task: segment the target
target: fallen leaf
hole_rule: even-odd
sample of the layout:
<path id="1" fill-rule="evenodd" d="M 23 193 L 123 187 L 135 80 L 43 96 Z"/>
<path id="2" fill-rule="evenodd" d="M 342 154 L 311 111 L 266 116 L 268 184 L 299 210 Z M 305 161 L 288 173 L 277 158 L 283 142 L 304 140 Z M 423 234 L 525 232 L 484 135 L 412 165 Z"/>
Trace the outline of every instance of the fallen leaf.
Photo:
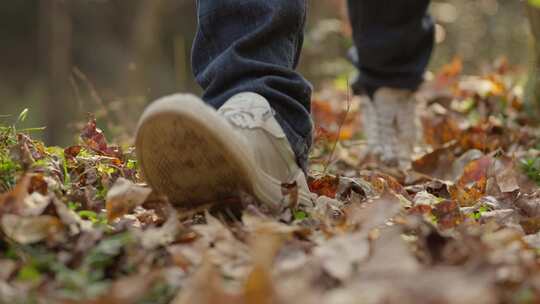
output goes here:
<path id="1" fill-rule="evenodd" d="M 450 181 L 454 179 L 454 177 L 452 174 L 452 170 L 449 170 L 452 166 L 455 160 L 452 146 L 448 146 L 434 150 L 434 151 L 423 156 L 419 159 L 413 161 L 412 166 L 413 170 L 418 172 L 440 180 L 445 180 Z"/>
<path id="2" fill-rule="evenodd" d="M 471 149 L 464 153 L 456 159 L 452 165 L 452 181 L 457 181 L 464 174 L 467 167 L 471 163 L 484 157 L 484 153 L 479 150 Z"/>
<path id="3" fill-rule="evenodd" d="M 88 122 L 83 129 L 80 136 L 83 141 L 88 148 L 95 152 L 108 156 L 119 158 L 121 157 L 121 153 L 118 147 L 112 147 L 108 146 L 106 139 L 102 130 L 98 129 L 96 123 L 96 119 L 91 116 Z"/>
<path id="4" fill-rule="evenodd" d="M 17 268 L 17 264 L 15 261 L 8 259 L 0 259 L 0 281 L 7 281 L 10 277 L 16 270 Z"/>
<path id="5" fill-rule="evenodd" d="M 400 228 L 396 227 L 392 227 L 387 229 L 383 229 L 379 237 L 373 241 L 372 255 L 365 265 L 360 266 L 360 271 L 366 275 L 370 273 L 417 273 L 420 269 L 420 264 L 412 254 L 411 251 L 401 236 Z"/>
<path id="6" fill-rule="evenodd" d="M 62 229 L 62 225 L 59 220 L 55 217 L 47 215 L 24 217 L 12 214 L 5 214 L 1 220 L 1 227 L 6 236 L 23 245 L 36 243 L 59 234 Z"/>
<path id="7" fill-rule="evenodd" d="M 448 189 L 452 199 L 458 202 L 461 207 L 467 207 L 472 206 L 480 199 L 485 195 L 487 181 L 485 177 L 481 177 L 481 179 L 470 187 L 463 187 L 457 184 L 449 186 Z"/>
<path id="8" fill-rule="evenodd" d="M 523 212 L 529 217 L 540 217 L 540 191 L 530 194 L 524 194 L 518 198 L 515 202 L 515 205 Z"/>
<path id="9" fill-rule="evenodd" d="M 437 218 L 437 222 L 438 226 L 442 229 L 448 229 L 453 228 L 460 224 L 463 220 L 463 217 L 460 211 L 459 206 L 456 201 L 450 200 L 446 200 L 437 204 L 436 204 L 432 212 L 435 217 Z"/>
<path id="10" fill-rule="evenodd" d="M 128 180 L 123 178 L 119 178 L 107 193 L 106 202 L 107 215 L 109 222 L 132 211 L 137 207 L 143 204 L 152 191 L 150 188 L 137 185 Z"/>
<path id="11" fill-rule="evenodd" d="M 177 213 L 171 208 L 169 212 L 169 216 L 166 222 L 160 227 L 151 227 L 147 229 L 142 231 L 137 229 L 135 233 L 139 239 L 142 247 L 148 250 L 154 249 L 160 246 L 168 245 L 175 241 L 176 237 L 179 233 L 183 225 L 179 222 Z"/>
<path id="12" fill-rule="evenodd" d="M 539 232 L 540 230 L 540 217 L 532 217 L 530 218 L 525 218 L 520 221 L 520 224 L 526 234 L 535 234 Z"/>
<path id="13" fill-rule="evenodd" d="M 35 192 L 30 195 L 26 197 L 20 207 L 18 214 L 24 216 L 37 216 L 42 214 L 51 202 L 51 197 L 42 195 L 38 192 Z"/>
<path id="14" fill-rule="evenodd" d="M 73 159 L 81 152 L 82 148 L 81 146 L 77 145 L 76 146 L 72 146 L 65 149 L 64 150 L 64 156 L 69 159 Z"/>
<path id="15" fill-rule="evenodd" d="M 339 177 L 327 175 L 322 177 L 309 181 L 308 185 L 311 192 L 315 193 L 319 196 L 325 196 L 331 198 L 335 198 L 339 185 Z"/>
<path id="16" fill-rule="evenodd" d="M 498 223 L 498 224 L 502 226 L 519 228 L 519 217 L 515 209 L 503 209 L 501 210 L 488 211 L 481 214 L 480 221 L 483 222 L 494 221 Z"/>
<path id="17" fill-rule="evenodd" d="M 282 183 L 281 186 L 282 197 L 283 195 L 282 203 L 284 206 L 288 206 L 290 209 L 295 210 L 298 204 L 299 190 L 296 180 L 292 183 Z"/>
<path id="18" fill-rule="evenodd" d="M 455 119 L 448 115 L 440 115 L 436 114 L 430 115 L 425 113 L 422 117 L 422 122 L 423 138 L 425 142 L 435 149 L 442 148 L 445 144 L 458 139 L 461 133 L 459 126 Z"/>
<path id="19" fill-rule="evenodd" d="M 362 231 L 355 233 L 340 235 L 329 240 L 316 247 L 313 254 L 326 272 L 333 277 L 341 281 L 345 281 L 352 276 L 356 265 L 366 260 L 370 252 L 370 245 L 368 239 L 367 231 Z"/>
<path id="20" fill-rule="evenodd" d="M 482 180 L 486 180 L 487 178 L 488 171 L 492 165 L 495 159 L 489 156 L 485 156 L 478 159 L 472 161 L 465 166 L 463 173 L 457 182 L 458 187 L 469 187 Z"/>
<path id="21" fill-rule="evenodd" d="M 48 193 L 48 184 L 43 174 L 32 174 L 30 179 L 30 183 L 29 187 L 28 192 L 31 193 L 37 192 L 43 195 L 47 195 Z"/>
<path id="22" fill-rule="evenodd" d="M 350 278 L 357 269 L 357 265 L 366 260 L 370 252 L 369 234 L 373 229 L 380 228 L 400 212 L 400 205 L 399 201 L 395 195 L 387 191 L 380 197 L 369 203 L 363 208 L 357 206 L 354 208 L 350 207 L 347 212 L 347 221 L 350 226 L 360 226 L 361 230 L 354 232 L 336 236 L 324 242 L 314 249 L 314 257 L 317 258 L 323 269 L 333 277 L 341 281 L 345 281 Z"/>
<path id="23" fill-rule="evenodd" d="M 280 302 L 275 290 L 271 272 L 274 259 L 283 243 L 284 239 L 283 234 L 277 234 L 267 230 L 258 230 L 253 236 L 250 241 L 252 251 L 253 267 L 245 282 L 243 294 L 246 304 L 276 304 Z"/>
<path id="24" fill-rule="evenodd" d="M 70 209 L 62 202 L 56 199 L 52 199 L 55 209 L 56 213 L 61 221 L 68 229 L 71 235 L 76 235 L 82 232 L 95 233 L 95 229 L 93 223 L 88 220 L 84 220 L 74 211 Z"/>
<path id="25" fill-rule="evenodd" d="M 102 297 L 101 301 L 104 303 L 136 303 L 145 297 L 153 285 L 161 278 L 161 274 L 159 270 L 151 271 L 153 272 L 124 277 L 113 282 L 107 294 Z"/>
<path id="26" fill-rule="evenodd" d="M 502 193 L 509 193 L 514 192 L 520 189 L 518 178 L 519 173 L 518 173 L 516 168 L 515 161 L 510 158 L 502 157 L 497 159 L 494 165 L 495 177 L 497 184 L 499 188 Z"/>
<path id="27" fill-rule="evenodd" d="M 221 278 L 217 269 L 208 259 L 204 259 L 204 261 L 197 271 L 192 277 L 184 289 L 183 287 L 171 303 L 172 304 L 204 304 L 227 303 L 241 303 L 242 300 L 239 296 L 227 293 L 224 289 Z"/>
<path id="28" fill-rule="evenodd" d="M 28 191 L 30 184 L 31 176 L 27 175 L 24 175 L 10 192 L 2 194 L 0 194 L 0 215 L 3 213 L 16 213 L 19 211 L 24 200 L 28 195 Z"/>
<path id="29" fill-rule="evenodd" d="M 240 279 L 245 277 L 250 270 L 251 255 L 250 254 L 249 246 L 237 239 L 228 227 L 219 220 L 206 212 L 205 216 L 206 220 L 206 224 L 195 225 L 191 227 L 200 237 L 190 246 L 196 249 L 195 251 L 188 249 L 189 253 L 196 253 L 195 259 L 200 259 L 200 254 L 205 253 L 210 260 L 217 265 L 220 265 L 221 271 L 226 275 L 232 278 Z"/>

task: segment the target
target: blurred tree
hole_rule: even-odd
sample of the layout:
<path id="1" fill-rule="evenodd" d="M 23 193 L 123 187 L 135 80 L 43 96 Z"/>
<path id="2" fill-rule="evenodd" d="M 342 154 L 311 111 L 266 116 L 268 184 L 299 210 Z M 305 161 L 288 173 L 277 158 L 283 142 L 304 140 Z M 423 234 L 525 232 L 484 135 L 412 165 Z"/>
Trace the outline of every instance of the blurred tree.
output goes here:
<path id="1" fill-rule="evenodd" d="M 117 135 L 127 130 L 130 134 L 144 104 L 159 96 L 180 91 L 199 92 L 191 73 L 190 50 L 196 27 L 195 0 L 17 0 L 13 1 L 0 1 L 0 100 L 0 114 L 13 114 L 27 107 L 31 109 L 28 124 L 34 126 L 48 126 L 45 135 L 50 144 L 72 142 L 73 123 L 84 121 L 85 112 L 93 112 L 103 118 L 110 134 Z M 527 64 L 526 29 L 527 22 L 520 7 L 522 1 L 490 0 L 433 0 L 432 13 L 439 26 L 439 40 L 431 68 L 437 69 L 457 55 L 464 59 L 466 72 L 474 72 L 500 55 L 507 55 L 511 63 Z M 310 0 L 310 10 L 304 50 L 299 69 L 317 88 L 322 83 L 349 74 L 351 68 L 344 56 L 350 44 L 348 24 L 346 20 L 346 0 Z M 531 23 L 537 23 L 538 18 L 531 16 Z M 537 38 L 539 30 L 533 29 Z M 126 130 L 117 130 L 121 125 Z"/>
<path id="2" fill-rule="evenodd" d="M 531 107 L 531 112 L 536 118 L 540 112 L 540 40 L 540 1 L 530 1 L 526 6 L 531 28 L 532 35 L 531 50 L 531 61 L 529 73 L 529 80 L 526 99 L 528 102 L 528 106 Z"/>
<path id="3" fill-rule="evenodd" d="M 70 119 L 70 115 L 72 111 L 73 100 L 70 88 L 69 82 L 71 71 L 72 59 L 72 25 L 70 11 L 70 2 L 62 0 L 42 0 L 40 3 L 41 23 L 43 50 L 41 53 L 46 71 L 46 87 L 47 93 L 44 97 L 45 103 L 44 109 L 46 118 L 46 125 L 51 131 L 46 133 L 46 139 L 49 144 L 60 144 L 62 133 Z"/>

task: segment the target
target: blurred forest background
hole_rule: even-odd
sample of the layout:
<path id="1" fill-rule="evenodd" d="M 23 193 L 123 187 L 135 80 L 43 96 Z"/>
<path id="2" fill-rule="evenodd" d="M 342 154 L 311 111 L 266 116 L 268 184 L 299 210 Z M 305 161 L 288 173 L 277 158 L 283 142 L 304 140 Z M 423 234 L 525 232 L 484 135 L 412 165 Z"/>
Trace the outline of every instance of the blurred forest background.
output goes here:
<path id="1" fill-rule="evenodd" d="M 17 0 L 0 2 L 0 118 L 4 124 L 13 121 L 24 108 L 30 108 L 30 113 L 25 126 L 47 126 L 46 130 L 34 136 L 43 138 L 49 144 L 65 144 L 72 141 L 79 125 L 89 112 L 95 113 L 108 132 L 122 141 L 129 141 L 139 114 L 147 103 L 158 96 L 180 91 L 201 92 L 192 77 L 189 59 L 191 44 L 196 28 L 195 0 Z M 466 72 L 478 72 L 501 55 L 505 55 L 511 64 L 527 66 L 530 61 L 529 48 L 529 27 L 522 0 L 447 0 L 432 2 L 431 11 L 437 23 L 437 45 L 430 69 L 435 70 L 457 55 L 463 59 Z M 339 77 L 347 77 L 353 69 L 343 57 L 351 44 L 344 0 L 311 0 L 309 21 L 300 71 L 318 87 Z"/>

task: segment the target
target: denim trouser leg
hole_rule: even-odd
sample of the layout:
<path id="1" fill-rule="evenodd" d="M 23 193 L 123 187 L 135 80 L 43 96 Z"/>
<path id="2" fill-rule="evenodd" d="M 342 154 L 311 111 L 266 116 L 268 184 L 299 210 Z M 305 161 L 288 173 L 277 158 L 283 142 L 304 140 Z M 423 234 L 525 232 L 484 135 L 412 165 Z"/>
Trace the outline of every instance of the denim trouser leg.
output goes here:
<path id="1" fill-rule="evenodd" d="M 312 140 L 312 126 L 310 114 L 311 85 L 300 75 L 294 71 L 297 65 L 302 45 L 306 10 L 306 0 L 198 0 L 198 28 L 192 52 L 192 64 L 196 79 L 204 90 L 203 99 L 217 109 L 236 93 L 247 91 L 258 93 L 267 98 L 272 107 L 276 112 L 276 117 L 285 132 L 301 166 L 306 169 L 308 151 Z"/>
<path id="2" fill-rule="evenodd" d="M 203 100 L 219 109 L 233 94 L 245 91 L 256 92 L 266 97 L 277 114 L 277 118 L 286 133 L 300 165 L 305 168 L 312 135 L 312 124 L 309 116 L 311 92 L 311 85 L 295 71 L 302 45 L 307 0 L 198 0 L 198 13 L 199 25 L 193 48 L 192 65 L 197 80 L 204 90 Z M 381 86 L 416 89 L 421 82 L 433 48 L 434 25 L 426 13 L 429 0 L 348 0 L 356 50 L 353 54 L 353 61 L 360 71 L 360 76 L 353 86 L 356 92 L 365 89 L 372 91 Z"/>
<path id="3" fill-rule="evenodd" d="M 349 55 L 359 71 L 359 76 L 353 84 L 354 93 L 365 91 L 371 94 L 379 87 L 389 87 L 416 90 L 421 83 L 433 49 L 434 41 L 434 25 L 431 19 L 427 14 L 429 0 L 349 0 L 348 3 L 355 47 Z"/>

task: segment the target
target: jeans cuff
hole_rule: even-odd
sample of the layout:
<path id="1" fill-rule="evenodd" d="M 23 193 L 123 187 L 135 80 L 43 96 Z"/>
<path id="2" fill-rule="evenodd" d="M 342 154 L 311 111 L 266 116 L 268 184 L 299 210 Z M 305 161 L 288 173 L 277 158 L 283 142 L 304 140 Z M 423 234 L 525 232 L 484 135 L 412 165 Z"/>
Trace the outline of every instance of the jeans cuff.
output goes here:
<path id="1" fill-rule="evenodd" d="M 304 135 L 302 135 L 295 131 L 289 124 L 289 123 L 282 118 L 279 113 L 275 113 L 275 117 L 282 128 L 286 136 L 295 155 L 298 166 L 307 174 L 308 170 L 308 161 L 309 151 L 311 147 L 312 143 L 312 131 L 311 131 Z"/>
<path id="2" fill-rule="evenodd" d="M 358 68 L 359 64 L 359 56 L 356 47 L 351 47 L 347 54 L 347 58 L 353 65 L 357 67 L 357 73 L 354 77 L 350 87 L 355 95 L 368 95 L 372 98 L 374 93 L 381 87 L 387 87 L 397 89 L 408 89 L 415 92 L 420 86 L 424 80 L 422 75 L 405 75 L 389 77 L 371 77 L 367 74 L 362 72 L 360 68 Z"/>

